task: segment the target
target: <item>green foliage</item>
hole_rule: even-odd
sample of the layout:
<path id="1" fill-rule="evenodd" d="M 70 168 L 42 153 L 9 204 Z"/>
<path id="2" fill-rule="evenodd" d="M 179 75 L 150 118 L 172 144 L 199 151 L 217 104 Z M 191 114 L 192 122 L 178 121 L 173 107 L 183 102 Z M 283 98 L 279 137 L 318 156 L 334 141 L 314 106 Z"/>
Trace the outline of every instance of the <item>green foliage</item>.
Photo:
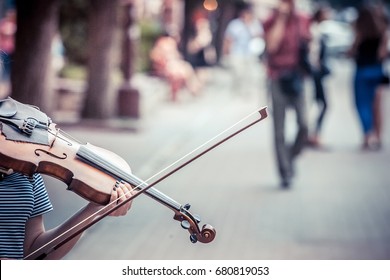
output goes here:
<path id="1" fill-rule="evenodd" d="M 85 66 L 81 65 L 74 64 L 68 63 L 61 69 L 60 76 L 65 78 L 77 80 L 85 80 L 87 76 L 87 71 Z"/>
<path id="2" fill-rule="evenodd" d="M 78 68 L 83 68 L 87 61 L 87 40 L 88 36 L 87 32 L 88 16 L 88 12 L 90 5 L 90 0 L 61 0 L 59 27 L 65 50 L 67 61 L 70 65 L 66 66 L 61 75 L 76 77 L 81 77 L 85 74 L 81 73 Z M 149 54 L 155 40 L 162 32 L 161 27 L 159 24 L 151 20 L 142 20 L 138 23 L 140 30 L 140 39 L 136 48 L 135 63 L 135 71 L 148 71 L 150 67 Z"/>
<path id="3" fill-rule="evenodd" d="M 151 66 L 150 63 L 149 54 L 157 37 L 161 35 L 163 31 L 158 23 L 150 20 L 141 20 L 139 23 L 140 32 L 141 34 L 137 52 L 139 54 L 135 56 L 139 58 L 136 60 L 135 71 L 149 71 Z"/>
<path id="4" fill-rule="evenodd" d="M 71 63 L 82 64 L 86 64 L 87 54 L 87 33 L 88 11 L 90 4 L 89 0 L 62 0 L 60 8 L 60 15 L 59 26 L 61 35 L 66 52 L 67 60 Z"/>

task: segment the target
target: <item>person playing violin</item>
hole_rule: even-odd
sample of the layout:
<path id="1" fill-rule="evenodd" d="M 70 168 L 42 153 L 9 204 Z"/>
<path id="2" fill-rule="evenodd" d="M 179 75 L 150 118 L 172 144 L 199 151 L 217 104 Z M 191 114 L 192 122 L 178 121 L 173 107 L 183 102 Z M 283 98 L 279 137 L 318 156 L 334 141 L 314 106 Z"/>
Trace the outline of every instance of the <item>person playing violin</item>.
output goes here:
<path id="1" fill-rule="evenodd" d="M 0 172 L 0 259 L 22 259 L 29 254 L 89 217 L 99 211 L 103 206 L 91 202 L 81 209 L 66 221 L 53 229 L 46 230 L 44 226 L 44 214 L 50 212 L 53 208 L 42 177 L 40 174 L 36 173 L 31 177 L 18 173 L 5 174 Z M 116 182 L 112 192 L 110 202 L 117 201 L 117 205 L 132 196 L 132 189 L 131 185 L 122 181 L 123 182 Z M 80 238 L 81 233 L 71 240 L 48 255 L 45 259 L 61 259 L 71 250 Z M 131 206 L 131 200 L 109 214 L 112 216 L 121 216 L 126 215 Z"/>
<path id="2" fill-rule="evenodd" d="M 208 224 L 199 227 L 199 218 L 189 212 L 189 204 L 181 204 L 152 187 L 224 141 L 217 143 L 197 156 L 187 161 L 153 182 L 148 183 L 133 175 L 130 167 L 123 158 L 107 150 L 89 143 L 81 143 L 58 128 L 56 124 L 35 106 L 24 104 L 10 98 L 0 100 L 0 242 L 0 258 L 33 259 L 59 259 L 66 255 L 73 247 L 83 231 L 109 215 L 118 216 L 126 214 L 131 206 L 131 200 L 144 192 L 175 212 L 174 219 L 180 222 L 183 228 L 189 231 L 191 242 L 209 243 L 215 238 L 216 230 Z M 79 195 L 90 203 L 61 225 L 47 232 L 44 227 L 43 215 L 53 209 L 40 174 L 51 176 L 67 184 L 68 189 Z M 266 108 L 261 108 L 259 119 L 229 137 L 231 137 L 266 117 Z"/>

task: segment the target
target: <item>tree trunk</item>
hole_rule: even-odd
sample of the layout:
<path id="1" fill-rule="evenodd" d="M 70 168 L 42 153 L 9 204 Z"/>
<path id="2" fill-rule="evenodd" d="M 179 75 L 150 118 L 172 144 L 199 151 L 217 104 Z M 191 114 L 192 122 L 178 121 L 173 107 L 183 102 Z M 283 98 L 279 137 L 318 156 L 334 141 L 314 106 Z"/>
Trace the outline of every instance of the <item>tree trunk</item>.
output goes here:
<path id="1" fill-rule="evenodd" d="M 216 20 L 218 24 L 217 25 L 218 27 L 215 34 L 215 46 L 217 54 L 217 60 L 219 61 L 223 54 L 223 47 L 224 39 L 226 28 L 229 22 L 234 18 L 236 11 L 235 6 L 235 2 L 229 1 L 220 1 L 219 7 L 219 11 L 220 11 Z"/>
<path id="2" fill-rule="evenodd" d="M 82 114 L 82 118 L 89 118 L 100 119 L 107 118 L 112 116 L 115 108 L 115 99 L 114 90 L 112 86 L 112 75 L 114 68 L 114 62 L 113 55 L 115 48 L 115 34 L 117 30 L 117 22 L 118 0 L 104 0 L 92 1 L 90 7 L 90 11 L 88 31 L 88 55 L 88 87 L 86 93 L 86 97 Z"/>
<path id="3" fill-rule="evenodd" d="M 16 0 L 17 18 L 17 30 L 15 38 L 15 52 L 12 60 L 11 91 L 11 96 L 21 102 L 38 106 L 47 114 L 51 114 L 54 104 L 52 96 L 51 79 L 51 46 L 53 38 L 57 30 L 59 1 L 57 0 Z"/>
<path id="4" fill-rule="evenodd" d="M 180 46 L 180 50 L 184 57 L 187 58 L 188 53 L 187 48 L 188 41 L 190 37 L 190 31 L 193 27 L 192 28 L 193 23 L 191 18 L 192 18 L 193 13 L 198 6 L 200 5 L 198 1 L 189 0 L 185 0 L 184 3 L 184 25 L 182 30 Z"/>

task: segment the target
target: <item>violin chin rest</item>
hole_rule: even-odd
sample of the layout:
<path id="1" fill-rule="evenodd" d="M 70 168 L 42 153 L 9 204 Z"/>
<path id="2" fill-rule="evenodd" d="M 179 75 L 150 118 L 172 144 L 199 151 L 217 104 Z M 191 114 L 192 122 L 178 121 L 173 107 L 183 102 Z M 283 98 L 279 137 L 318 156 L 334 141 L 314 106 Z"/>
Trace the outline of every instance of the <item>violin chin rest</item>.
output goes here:
<path id="1" fill-rule="evenodd" d="M 9 98 L 1 100 L 0 101 L 0 116 L 3 117 L 10 118 L 8 117 L 13 117 L 17 112 L 17 106 L 13 99 Z"/>

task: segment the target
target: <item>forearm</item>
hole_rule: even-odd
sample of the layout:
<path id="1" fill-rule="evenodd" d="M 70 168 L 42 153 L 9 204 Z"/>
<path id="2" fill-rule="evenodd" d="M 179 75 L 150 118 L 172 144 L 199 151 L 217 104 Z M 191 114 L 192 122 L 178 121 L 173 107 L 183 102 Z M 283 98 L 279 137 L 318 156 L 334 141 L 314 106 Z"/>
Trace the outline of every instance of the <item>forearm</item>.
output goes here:
<path id="1" fill-rule="evenodd" d="M 66 221 L 60 225 L 52 229 L 47 231 L 43 230 L 41 234 L 36 238 L 28 250 L 26 250 L 26 255 L 33 252 L 51 242 L 55 243 L 56 240 L 60 240 L 62 236 L 68 236 L 73 233 L 77 231 L 76 227 L 91 221 L 97 216 L 92 215 L 101 208 L 95 204 L 89 203 Z M 80 233 L 60 247 L 49 253 L 46 259 L 60 259 L 64 257 L 75 245 L 81 237 L 82 233 Z"/>
<path id="2" fill-rule="evenodd" d="M 281 44 L 285 31 L 285 21 L 282 17 L 278 17 L 275 21 L 273 25 L 270 29 L 265 36 L 267 52 L 272 54 L 278 50 Z"/>
<path id="3" fill-rule="evenodd" d="M 80 230 L 82 226 L 87 225 L 94 221 L 98 216 L 105 216 L 108 214 L 111 216 L 125 216 L 131 206 L 133 194 L 132 188 L 130 184 L 123 182 L 117 182 L 112 192 L 110 201 L 105 207 L 91 203 L 90 203 L 80 210 L 65 222 L 53 229 L 45 231 L 42 215 L 29 219 L 26 224 L 25 249 L 25 257 L 32 253 L 50 243 L 54 245 L 59 242 L 52 242 L 55 241 L 65 241 L 62 237 L 74 235 Z M 44 252 L 48 254 L 47 259 L 61 259 L 72 249 L 81 236 L 81 232 L 69 241 L 65 243 L 54 251 Z M 121 205 L 120 208 L 116 207 L 117 203 Z"/>

